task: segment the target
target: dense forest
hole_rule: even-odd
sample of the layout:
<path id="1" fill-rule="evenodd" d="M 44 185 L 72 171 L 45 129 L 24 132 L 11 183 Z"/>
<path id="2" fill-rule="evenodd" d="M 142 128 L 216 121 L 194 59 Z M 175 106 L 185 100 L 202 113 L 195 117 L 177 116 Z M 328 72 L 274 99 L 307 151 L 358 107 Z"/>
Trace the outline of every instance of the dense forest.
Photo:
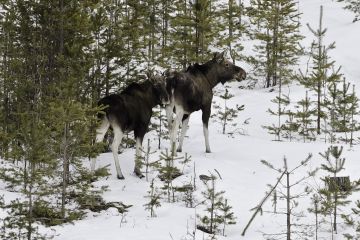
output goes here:
<path id="1" fill-rule="evenodd" d="M 37 232 L 37 223 L 51 226 L 82 218 L 86 209 L 95 209 L 101 201 L 102 188 L 97 188 L 90 184 L 98 178 L 107 174 L 106 169 L 100 169 L 92 175 L 81 160 L 96 157 L 104 148 L 104 144 L 94 144 L 97 115 L 101 110 L 97 105 L 99 99 L 112 93 L 118 93 L 130 83 L 143 81 L 146 69 L 163 73 L 166 69 L 181 71 L 195 63 L 203 63 L 212 58 L 214 52 L 228 50 L 228 58 L 235 63 L 248 65 L 248 78 L 242 88 L 272 88 L 280 91 L 278 97 L 273 100 L 275 110 L 269 110 L 270 114 L 277 116 L 279 120 L 277 124 L 265 127 L 277 140 L 299 138 L 301 142 L 312 141 L 321 133 L 330 142 L 341 141 L 353 145 L 353 132 L 360 128 L 354 117 L 359 113 L 358 100 L 352 86 L 345 79 L 335 61 L 330 59 L 328 53 L 336 44 L 325 46 L 323 40 L 326 32 L 320 16 L 319 26 L 308 28 L 315 35 L 312 46 L 301 46 L 300 41 L 304 38 L 299 31 L 301 14 L 296 0 L 227 0 L 147 0 L 84 0 L 80 1 L 66 0 L 3 0 L 0 4 L 0 154 L 1 162 L 0 177 L 12 191 L 21 192 L 24 197 L 10 203 L 0 202 L 1 208 L 8 210 L 9 217 L 4 219 L 0 232 L 0 239 L 30 239 L 47 238 Z M 283 85 L 297 81 L 317 96 L 311 103 L 307 94 L 297 105 L 298 112 L 288 111 L 289 96 L 282 94 Z M 308 56 L 311 67 L 298 71 L 299 57 Z M 347 8 L 359 15 L 359 2 L 345 0 Z M 231 109 L 224 109 L 219 119 L 226 124 L 233 113 Z M 244 49 L 244 42 L 253 42 L 251 49 Z"/>

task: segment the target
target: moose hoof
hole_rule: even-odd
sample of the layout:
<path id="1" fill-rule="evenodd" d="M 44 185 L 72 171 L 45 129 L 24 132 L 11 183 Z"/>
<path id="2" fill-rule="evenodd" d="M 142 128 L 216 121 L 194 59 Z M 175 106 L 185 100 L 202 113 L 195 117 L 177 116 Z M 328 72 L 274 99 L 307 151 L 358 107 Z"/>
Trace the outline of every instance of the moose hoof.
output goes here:
<path id="1" fill-rule="evenodd" d="M 178 152 L 182 152 L 182 148 L 178 148 L 177 151 Z"/>
<path id="2" fill-rule="evenodd" d="M 208 150 L 207 148 L 206 153 L 211 153 L 211 150 Z"/>
<path id="3" fill-rule="evenodd" d="M 124 180 L 125 179 L 124 176 L 121 176 L 117 175 L 117 178 L 120 180 Z"/>

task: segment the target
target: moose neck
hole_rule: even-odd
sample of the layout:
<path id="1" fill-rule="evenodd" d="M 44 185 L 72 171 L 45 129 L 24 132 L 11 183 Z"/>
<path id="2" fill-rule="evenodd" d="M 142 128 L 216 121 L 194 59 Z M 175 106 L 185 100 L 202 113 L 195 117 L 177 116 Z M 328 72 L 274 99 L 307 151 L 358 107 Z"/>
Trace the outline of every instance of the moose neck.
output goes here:
<path id="1" fill-rule="evenodd" d="M 208 81 L 211 87 L 212 88 L 213 88 L 218 84 L 221 82 L 223 83 L 231 79 L 225 79 L 220 76 L 216 65 L 219 64 L 212 60 L 201 66 L 204 66 L 203 73 Z"/>

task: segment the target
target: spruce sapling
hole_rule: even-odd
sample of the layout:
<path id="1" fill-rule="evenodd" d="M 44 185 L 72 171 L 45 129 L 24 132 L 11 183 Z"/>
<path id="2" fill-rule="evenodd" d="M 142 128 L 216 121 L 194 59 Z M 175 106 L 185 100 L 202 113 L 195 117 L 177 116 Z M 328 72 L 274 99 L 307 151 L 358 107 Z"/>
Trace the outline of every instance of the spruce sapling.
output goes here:
<path id="1" fill-rule="evenodd" d="M 216 183 L 217 177 L 211 173 L 210 176 L 204 175 L 199 176 L 202 181 L 206 187 L 206 190 L 202 192 L 204 200 L 202 202 L 206 207 L 207 214 L 203 216 L 197 215 L 198 219 L 200 220 L 201 224 L 197 225 L 197 229 L 210 234 L 214 234 L 221 233 L 225 236 L 225 229 L 227 225 L 236 224 L 234 214 L 231 210 L 233 208 L 228 204 L 228 200 L 224 198 L 224 191 L 216 191 Z M 218 174 L 221 180 L 220 174 L 215 170 Z"/>
<path id="2" fill-rule="evenodd" d="M 315 135 L 316 129 L 313 125 L 314 121 L 315 122 L 312 118 L 317 110 L 313 109 L 312 108 L 312 104 L 310 99 L 308 96 L 308 91 L 306 91 L 306 93 L 305 98 L 299 101 L 297 107 L 299 109 L 295 114 L 296 123 L 298 126 L 298 132 L 300 136 L 302 136 L 304 142 L 307 140 L 314 140 L 316 139 Z"/>
<path id="3" fill-rule="evenodd" d="M 321 165 L 322 170 L 326 171 L 329 175 L 321 180 L 325 183 L 325 188 L 318 190 L 322 198 L 321 205 L 323 209 L 324 215 L 330 215 L 331 220 L 332 228 L 331 230 L 337 233 L 337 221 L 340 209 L 341 206 L 346 206 L 351 202 L 347 199 L 354 191 L 359 191 L 359 187 L 358 182 L 351 183 L 350 181 L 345 181 L 340 185 L 338 181 L 339 177 L 339 173 L 344 169 L 345 160 L 347 160 L 341 156 L 343 151 L 343 147 L 334 146 L 330 146 L 324 153 L 319 153 L 320 155 L 326 162 Z"/>
<path id="4" fill-rule="evenodd" d="M 280 175 L 277 181 L 274 185 L 270 185 L 270 189 L 265 196 L 257 206 L 252 210 L 256 210 L 255 211 L 244 230 L 243 231 L 242 236 L 244 236 L 246 231 L 254 219 L 258 212 L 262 212 L 263 206 L 267 199 L 272 195 L 275 190 L 277 191 L 276 197 L 274 198 L 277 203 L 279 198 L 279 200 L 285 200 L 286 204 L 285 212 L 278 212 L 275 214 L 286 214 L 286 231 L 282 231 L 281 233 L 274 233 L 270 234 L 264 233 L 264 237 L 272 239 L 275 236 L 283 237 L 283 235 L 286 235 L 286 239 L 289 240 L 292 238 L 292 234 L 303 234 L 305 237 L 306 232 L 301 229 L 305 224 L 298 223 L 294 224 L 293 222 L 295 222 L 293 218 L 298 219 L 295 221 L 299 222 L 300 218 L 304 214 L 295 212 L 295 208 L 299 206 L 298 199 L 305 196 L 309 194 L 311 190 L 307 187 L 301 192 L 294 193 L 292 189 L 296 186 L 302 183 L 308 179 L 316 174 L 317 169 L 314 170 L 307 173 L 307 175 L 300 177 L 294 181 L 289 178 L 294 175 L 296 170 L 307 165 L 309 163 L 312 156 L 310 153 L 307 158 L 299 163 L 297 166 L 292 169 L 288 168 L 287 160 L 288 159 L 284 158 L 284 166 L 281 168 L 276 168 L 270 163 L 264 160 L 261 161 L 264 165 L 275 171 Z M 284 179 L 285 183 L 281 183 Z M 278 187 L 281 185 L 283 187 Z"/>
<path id="5" fill-rule="evenodd" d="M 202 202 L 206 208 L 205 210 L 207 214 L 203 216 L 197 215 L 198 218 L 202 224 L 197 226 L 197 229 L 210 234 L 215 234 L 219 232 L 219 225 L 222 221 L 221 222 L 221 217 L 219 211 L 220 207 L 222 204 L 224 191 L 217 192 L 215 186 L 216 188 L 216 181 L 217 177 L 212 174 L 210 176 L 204 175 L 199 176 L 207 189 L 201 193 L 204 199 Z"/>
<path id="6" fill-rule="evenodd" d="M 346 82 L 345 78 L 343 79 L 342 88 L 338 92 L 335 98 L 334 111 L 335 116 L 333 125 L 335 129 L 335 131 L 344 133 L 345 137 L 344 142 L 352 144 L 353 140 L 353 132 L 357 129 L 356 123 L 354 119 L 354 115 L 355 115 L 359 112 L 358 107 L 358 99 L 355 94 L 354 85 L 352 91 L 350 89 L 350 83 Z M 347 135 L 350 134 L 350 136 Z"/>
<path id="7" fill-rule="evenodd" d="M 224 105 L 222 108 L 221 105 L 214 105 L 214 108 L 217 109 L 217 112 L 211 116 L 216 118 L 215 122 L 216 121 L 220 122 L 222 127 L 222 133 L 225 134 L 226 132 L 226 127 L 237 117 L 239 112 L 244 110 L 244 105 L 239 106 L 239 105 L 234 106 L 236 107 L 230 108 L 228 105 L 228 100 L 235 96 L 229 92 L 227 87 L 224 94 L 219 96 L 224 100 Z M 235 126 L 236 126 L 236 123 L 230 125 Z"/>
<path id="8" fill-rule="evenodd" d="M 237 224 L 235 219 L 234 212 L 230 211 L 232 210 L 232 206 L 229 205 L 227 199 L 224 199 L 221 205 L 220 206 L 219 210 L 222 217 L 221 221 L 222 221 L 223 228 L 222 229 L 222 235 L 225 236 L 225 234 L 226 226 L 231 225 Z"/>
<path id="9" fill-rule="evenodd" d="M 282 94 L 281 93 L 279 89 L 279 95 L 275 97 L 276 98 L 270 101 L 274 103 L 278 106 L 276 106 L 276 110 L 268 109 L 268 111 L 272 116 L 276 116 L 277 118 L 277 124 L 273 124 L 270 126 L 264 126 L 265 130 L 266 128 L 270 134 L 274 134 L 275 135 L 275 139 L 276 141 L 280 141 L 283 133 L 284 128 L 284 124 L 281 119 L 283 115 L 284 116 L 288 114 L 288 110 L 286 108 L 290 103 L 290 101 L 289 96 Z"/>
<path id="10" fill-rule="evenodd" d="M 182 175 L 181 171 L 175 166 L 175 161 L 178 160 L 183 159 L 183 157 L 176 157 L 166 149 L 166 151 L 165 152 L 161 152 L 160 156 L 160 160 L 164 162 L 159 166 L 159 177 L 164 183 L 163 190 L 167 191 L 168 201 L 169 203 L 171 200 L 171 195 L 172 197 L 172 201 L 175 202 L 175 189 L 172 184 L 173 180 L 177 177 Z"/>
<path id="11" fill-rule="evenodd" d="M 344 237 L 348 240 L 356 239 L 360 239 L 360 200 L 357 200 L 354 207 L 351 210 L 351 214 L 349 215 L 342 215 L 342 217 L 344 220 L 346 225 L 350 227 L 352 230 L 352 232 L 350 234 L 349 232 L 344 234 Z"/>
<path id="12" fill-rule="evenodd" d="M 147 144 L 147 146 L 146 151 L 140 150 L 144 153 L 143 160 L 143 164 L 145 167 L 145 175 L 146 181 L 148 181 L 148 177 L 149 169 L 153 167 L 156 168 L 158 168 L 160 165 L 160 161 L 162 160 L 159 160 L 151 162 L 150 159 L 150 155 L 154 154 L 157 151 L 151 151 L 150 143 L 150 139 L 148 139 Z"/>
<path id="13" fill-rule="evenodd" d="M 149 199 L 149 203 L 148 201 L 145 205 L 144 203 L 145 209 L 150 211 L 150 216 L 152 217 L 156 217 L 155 210 L 155 208 L 157 208 L 161 206 L 161 202 L 160 201 L 161 197 L 161 193 L 159 193 L 157 188 L 154 185 L 154 179 L 153 179 L 150 184 L 150 189 L 147 193 L 149 194 L 146 196 L 145 197 Z"/>

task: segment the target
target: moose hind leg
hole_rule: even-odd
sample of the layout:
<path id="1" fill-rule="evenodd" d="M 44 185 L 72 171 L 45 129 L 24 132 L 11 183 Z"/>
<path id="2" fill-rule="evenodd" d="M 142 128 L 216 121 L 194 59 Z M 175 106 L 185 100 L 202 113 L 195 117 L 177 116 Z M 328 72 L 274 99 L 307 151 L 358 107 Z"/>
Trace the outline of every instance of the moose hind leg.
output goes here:
<path id="1" fill-rule="evenodd" d="M 177 149 L 177 152 L 182 152 L 182 147 L 184 139 L 186 135 L 186 133 L 188 129 L 188 124 L 190 116 L 190 114 L 184 114 L 182 122 L 181 135 L 179 141 L 179 145 Z"/>
<path id="2" fill-rule="evenodd" d="M 113 127 L 114 137 L 111 148 L 112 148 L 113 155 L 117 173 L 117 178 L 120 179 L 124 179 L 124 177 L 121 171 L 120 165 L 119 163 L 118 152 L 119 146 L 122 140 L 124 134 L 123 133 L 123 132 L 119 126 L 115 124 L 113 124 L 112 127 Z"/>
<path id="3" fill-rule="evenodd" d="M 108 117 L 104 117 L 99 127 L 96 131 L 96 139 L 95 141 L 96 143 L 104 141 L 103 140 L 105 135 L 109 128 L 110 124 L 107 118 Z M 92 158 L 91 161 L 91 171 L 94 172 L 97 158 Z"/>

